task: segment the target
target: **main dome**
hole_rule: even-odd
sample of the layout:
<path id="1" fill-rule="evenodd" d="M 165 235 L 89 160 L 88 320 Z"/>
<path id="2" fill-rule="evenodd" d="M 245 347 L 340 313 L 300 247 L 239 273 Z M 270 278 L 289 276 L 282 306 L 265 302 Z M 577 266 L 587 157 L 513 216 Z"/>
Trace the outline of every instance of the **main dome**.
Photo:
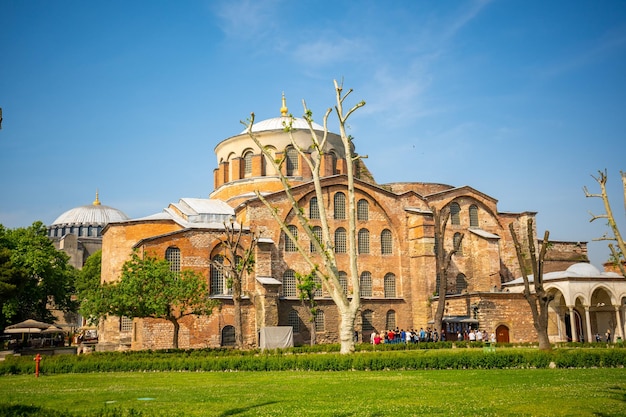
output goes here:
<path id="1" fill-rule="evenodd" d="M 283 130 L 287 124 L 291 123 L 291 128 L 299 130 L 308 130 L 309 126 L 305 119 L 301 118 L 293 118 L 286 116 L 279 117 L 268 119 L 262 121 L 254 124 L 252 128 L 252 132 L 258 132 L 278 130 Z M 325 129 L 320 125 L 313 122 L 312 125 L 314 130 L 322 131 Z M 240 134 L 242 135 L 247 133 L 247 129 L 244 129 Z"/>

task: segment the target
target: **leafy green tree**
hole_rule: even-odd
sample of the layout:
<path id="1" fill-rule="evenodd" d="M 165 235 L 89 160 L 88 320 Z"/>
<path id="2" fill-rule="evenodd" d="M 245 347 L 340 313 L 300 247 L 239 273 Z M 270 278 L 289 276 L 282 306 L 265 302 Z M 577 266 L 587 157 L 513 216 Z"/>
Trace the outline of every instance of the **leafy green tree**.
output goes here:
<path id="1" fill-rule="evenodd" d="M 317 275 L 314 269 L 311 273 L 304 275 L 296 273 L 297 287 L 299 293 L 299 297 L 303 306 L 306 307 L 309 313 L 309 317 L 310 343 L 312 346 L 316 344 L 316 338 L 315 317 L 318 311 L 317 303 L 315 299 L 315 294 L 317 290 L 321 288 L 321 284 L 314 279 L 318 276 Z"/>
<path id="2" fill-rule="evenodd" d="M 78 274 L 75 285 L 77 299 L 80 304 L 79 311 L 83 317 L 85 317 L 89 323 L 97 323 L 99 318 L 98 312 L 103 309 L 96 304 L 94 306 L 94 300 L 103 301 L 100 282 L 101 278 L 101 266 L 102 252 L 100 249 L 88 257 L 83 267 Z"/>
<path id="3" fill-rule="evenodd" d="M 47 236 L 46 227 L 38 221 L 26 228 L 6 229 L 0 225 L 0 279 L 4 285 L 0 285 L 0 289 L 2 300 L 2 319 L 4 323 L 21 321 L 30 318 L 50 322 L 54 320 L 51 310 L 56 309 L 64 311 L 76 311 L 77 305 L 72 299 L 77 270 L 68 263 L 69 257 L 63 252 L 55 248 L 52 242 Z"/>
<path id="4" fill-rule="evenodd" d="M 124 263 L 119 281 L 103 285 L 101 289 L 92 293 L 95 298 L 90 300 L 94 309 L 92 313 L 98 312 L 103 315 L 125 316 L 131 318 L 148 318 L 165 319 L 173 324 L 173 337 L 172 344 L 173 348 L 178 348 L 178 339 L 180 326 L 179 320 L 186 316 L 193 315 L 210 315 L 219 302 L 209 298 L 208 285 L 206 279 L 200 274 L 190 270 L 172 271 L 167 260 L 154 257 L 146 254 L 141 258 L 136 250 L 132 255 L 130 260 Z"/>

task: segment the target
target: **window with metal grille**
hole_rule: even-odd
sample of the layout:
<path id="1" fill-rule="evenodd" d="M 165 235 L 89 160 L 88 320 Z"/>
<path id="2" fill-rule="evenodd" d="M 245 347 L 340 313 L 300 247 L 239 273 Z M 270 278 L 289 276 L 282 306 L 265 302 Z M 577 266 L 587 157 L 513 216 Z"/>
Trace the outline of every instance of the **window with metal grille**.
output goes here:
<path id="1" fill-rule="evenodd" d="M 296 281 L 295 272 L 292 270 L 288 270 L 283 273 L 282 286 L 282 295 L 285 297 L 296 297 L 297 293 L 296 292 Z"/>
<path id="2" fill-rule="evenodd" d="M 478 207 L 475 205 L 471 205 L 469 208 L 470 227 L 479 227 L 478 211 Z"/>
<path id="3" fill-rule="evenodd" d="M 332 175 L 336 175 L 338 171 L 337 170 L 337 163 L 338 159 L 337 155 L 333 152 L 330 152 L 331 159 L 332 163 L 331 173 Z"/>
<path id="4" fill-rule="evenodd" d="M 334 195 L 334 219 L 341 220 L 346 219 L 346 199 L 345 194 L 339 192 Z"/>
<path id="5" fill-rule="evenodd" d="M 235 330 L 234 326 L 230 325 L 229 325 L 222 327 L 222 335 L 221 346 L 235 346 L 236 342 L 235 337 Z"/>
<path id="6" fill-rule="evenodd" d="M 316 240 L 321 243 L 322 241 L 322 228 L 318 226 L 313 226 L 312 231 L 313 235 Z M 312 252 L 316 252 L 315 244 L 312 240 L 310 243 L 310 251 Z"/>
<path id="7" fill-rule="evenodd" d="M 244 163 L 244 175 L 250 175 L 252 172 L 252 160 L 253 152 L 249 150 L 249 151 L 245 152 L 244 155 L 243 159 Z"/>
<path id="8" fill-rule="evenodd" d="M 286 171 L 287 169 L 286 175 L 291 176 L 296 175 L 298 171 L 298 161 L 299 155 L 296 149 L 292 147 L 288 147 L 286 150 Z"/>
<path id="9" fill-rule="evenodd" d="M 457 247 L 458 244 L 458 249 L 454 255 L 461 256 L 463 255 L 463 250 L 461 236 L 462 236 L 460 232 L 459 234 L 458 232 L 454 234 L 453 239 L 453 243 L 454 247 Z"/>
<path id="10" fill-rule="evenodd" d="M 321 310 L 317 310 L 314 320 L 315 322 L 315 331 L 318 332 L 324 332 L 325 330 L 325 319 L 324 312 Z"/>
<path id="11" fill-rule="evenodd" d="M 342 228 L 339 228 L 335 230 L 335 252 L 338 253 L 346 253 L 347 251 L 347 240 L 346 229 Z"/>
<path id="12" fill-rule="evenodd" d="M 460 225 L 460 207 L 458 203 L 451 203 L 450 208 L 451 225 Z"/>
<path id="13" fill-rule="evenodd" d="M 358 233 L 358 253 L 361 254 L 369 254 L 370 252 L 370 239 L 369 230 L 365 229 L 360 229 Z"/>
<path id="14" fill-rule="evenodd" d="M 316 275 L 314 278 L 314 281 L 316 285 L 316 289 L 314 295 L 315 298 L 321 298 L 323 295 L 322 281 L 321 278 Z"/>
<path id="15" fill-rule="evenodd" d="M 384 229 L 381 233 L 381 254 L 386 255 L 392 254 L 393 252 L 393 247 L 392 234 L 390 230 L 386 229 Z"/>
<path id="16" fill-rule="evenodd" d="M 300 329 L 300 318 L 297 311 L 292 309 L 289 313 L 288 318 L 288 325 L 292 327 L 294 333 L 299 333 Z"/>
<path id="17" fill-rule="evenodd" d="M 179 248 L 173 247 L 167 247 L 165 254 L 165 259 L 169 262 L 170 271 L 175 272 L 180 272 L 181 268 L 180 257 L 180 252 Z"/>
<path id="18" fill-rule="evenodd" d="M 461 293 L 465 290 L 467 289 L 467 282 L 466 278 L 464 274 L 461 273 L 456 276 L 456 293 Z"/>
<path id="19" fill-rule="evenodd" d="M 363 199 L 362 199 L 357 202 L 357 220 L 363 221 L 367 221 L 369 218 L 369 204 L 367 200 Z"/>
<path id="20" fill-rule="evenodd" d="M 215 265 L 211 265 L 210 292 L 211 295 L 223 295 L 225 290 L 224 281 L 224 277 L 223 270 Z M 224 257 L 221 255 L 215 255 L 212 260 L 217 263 L 222 264 L 224 263 Z"/>
<path id="21" fill-rule="evenodd" d="M 297 247 L 295 241 L 293 241 L 286 233 L 285 236 L 285 251 L 288 252 L 295 252 L 297 251 Z M 298 230 L 296 226 L 294 225 L 288 225 L 287 227 L 291 234 L 293 235 L 294 239 L 297 239 L 298 235 Z"/>
<path id="22" fill-rule="evenodd" d="M 370 331 L 374 330 L 373 321 L 373 311 L 371 310 L 365 310 L 362 314 L 362 331 Z"/>
<path id="23" fill-rule="evenodd" d="M 339 282 L 345 294 L 348 294 L 348 281 L 346 272 L 342 271 L 339 271 Z"/>
<path id="24" fill-rule="evenodd" d="M 393 310 L 389 310 L 386 314 L 386 329 L 391 330 L 396 328 L 397 327 L 396 322 L 396 312 Z"/>
<path id="25" fill-rule="evenodd" d="M 309 218 L 312 219 L 320 219 L 320 214 L 317 197 L 313 197 L 310 199 L 309 206 Z"/>
<path id="26" fill-rule="evenodd" d="M 395 298 L 396 296 L 396 279 L 394 274 L 393 273 L 389 273 L 385 275 L 384 280 L 384 294 L 385 298 Z"/>
<path id="27" fill-rule="evenodd" d="M 362 274 L 361 272 L 360 281 L 360 296 L 363 297 L 372 297 L 372 277 L 370 272 L 366 271 L 365 270 Z"/>
<path id="28" fill-rule="evenodd" d="M 120 317 L 120 331 L 123 332 L 131 332 L 132 330 L 133 319 L 125 316 Z"/>

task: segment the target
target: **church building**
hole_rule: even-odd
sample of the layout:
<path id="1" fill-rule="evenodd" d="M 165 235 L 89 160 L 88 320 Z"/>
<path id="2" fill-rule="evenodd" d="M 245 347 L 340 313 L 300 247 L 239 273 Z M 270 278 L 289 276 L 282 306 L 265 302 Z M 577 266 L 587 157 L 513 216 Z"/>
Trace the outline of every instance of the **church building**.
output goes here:
<path id="1" fill-rule="evenodd" d="M 531 315 L 517 280 L 521 275 L 509 227 L 510 223 L 523 236 L 528 219 L 537 216 L 535 212 L 506 213 L 498 211 L 497 199 L 467 185 L 458 186 L 418 182 L 378 184 L 361 159 L 354 162 L 357 211 L 358 260 L 361 306 L 357 327 L 359 341 L 368 342 L 371 332 L 397 328 L 407 330 L 431 327 L 438 297 L 433 210 L 449 205 L 451 212 L 444 245 L 449 248 L 463 235 L 461 248 L 454 256 L 448 277 L 444 323 L 447 334 L 471 328 L 497 334 L 499 342 L 524 342 L 537 340 Z M 102 231 L 102 282 L 115 282 L 133 250 L 167 259 L 174 270 L 192 269 L 206 276 L 211 295 L 222 303 L 210 316 L 189 316 L 181 320 L 179 348 L 225 347 L 234 344 L 234 315 L 232 293 L 223 274 L 210 263 L 221 256 L 220 240 L 228 223 L 235 222 L 260 237 L 254 253 L 254 271 L 244 277 L 242 309 L 244 345 L 256 348 L 260 329 L 267 326 L 292 326 L 295 345 L 310 343 L 309 314 L 298 297 L 296 274 L 309 274 L 310 268 L 255 193 L 259 192 L 286 223 L 295 237 L 316 252 L 299 224 L 279 178 L 273 167 L 245 131 L 220 141 L 215 147 L 214 189 L 206 199 L 182 198 L 158 213 L 146 217 L 109 222 Z M 319 205 L 325 206 L 337 259 L 344 291 L 350 296 L 352 289 L 346 274 L 348 267 L 347 240 L 347 163 L 340 136 L 330 132 L 322 160 L 323 201 L 317 201 L 310 169 L 284 132 L 284 123 L 291 123 L 297 146 L 310 150 L 310 133 L 306 120 L 288 117 L 284 99 L 280 116 L 253 124 L 253 133 L 275 158 L 286 158 L 282 167 L 301 211 L 307 216 L 314 234 L 321 234 Z M 551 312 L 551 341 L 584 340 L 611 327 L 613 334 L 623 335 L 625 290 L 614 277 L 583 267 L 569 268 L 578 263 L 589 267 L 585 242 L 552 242 L 545 263 L 545 272 L 570 271 L 569 278 L 560 275 L 557 300 Z M 157 349 L 171 347 L 172 327 L 166 320 L 111 317 L 101 320 L 99 349 Z M 317 343 L 338 343 L 339 317 L 335 304 L 323 288 L 315 294 L 319 310 L 314 319 Z M 569 284 L 586 280 L 614 281 L 615 286 L 589 283 L 583 293 L 568 293 Z M 313 128 L 322 135 L 324 128 L 314 123 Z"/>

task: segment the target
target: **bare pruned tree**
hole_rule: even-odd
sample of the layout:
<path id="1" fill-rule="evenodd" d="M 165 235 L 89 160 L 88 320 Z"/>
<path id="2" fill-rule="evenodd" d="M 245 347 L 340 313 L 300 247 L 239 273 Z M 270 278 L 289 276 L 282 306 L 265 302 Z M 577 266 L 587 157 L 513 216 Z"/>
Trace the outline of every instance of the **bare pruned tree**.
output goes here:
<path id="1" fill-rule="evenodd" d="M 600 186 L 601 194 L 593 194 L 589 192 L 586 186 L 583 189 L 587 198 L 601 198 L 603 202 L 605 210 L 604 214 L 597 215 L 590 213 L 591 217 L 590 222 L 603 218 L 607 219 L 608 225 L 614 236 L 605 235 L 594 240 L 598 241 L 603 240 L 611 241 L 608 245 L 613 260 L 619 269 L 622 275 L 626 278 L 626 245 L 618 227 L 613 211 L 609 202 L 609 198 L 606 186 L 608 177 L 606 169 L 603 171 L 598 171 L 598 177 L 592 176 Z M 626 214 L 626 173 L 620 171 L 623 187 L 623 192 L 625 212 Z M 618 244 L 616 249 L 614 243 Z"/>
<path id="2" fill-rule="evenodd" d="M 513 223 L 509 224 L 509 228 L 511 233 L 524 283 L 524 289 L 523 294 L 530 306 L 534 327 L 537 333 L 540 350 L 550 350 L 551 346 L 548 335 L 548 312 L 550 302 L 554 299 L 554 295 L 547 293 L 543 285 L 543 266 L 546 252 L 549 246 L 549 231 L 546 230 L 538 257 L 537 257 L 533 234 L 534 227 L 532 218 L 527 220 L 527 238 L 528 248 L 522 248 L 514 227 Z M 533 288 L 530 287 L 530 281 L 528 273 L 529 268 L 532 272 L 533 278 Z"/>
<path id="3" fill-rule="evenodd" d="M 237 348 L 243 348 L 243 323 L 241 306 L 243 293 L 242 288 L 242 284 L 245 274 L 251 273 L 255 265 L 254 253 L 258 240 L 258 236 L 249 232 L 240 224 L 236 223 L 233 218 L 230 223 L 224 225 L 224 235 L 219 237 L 220 243 L 219 247 L 222 253 L 220 261 L 212 259 L 210 265 L 222 272 L 226 280 L 227 287 L 232 289 L 232 293 L 234 313 L 235 343 Z M 245 236 L 249 236 L 249 239 L 244 239 Z"/>
<path id="4" fill-rule="evenodd" d="M 458 251 L 461 246 L 464 234 L 460 234 L 459 240 L 453 240 L 453 247 L 448 251 L 446 250 L 445 239 L 447 225 L 450 218 L 450 203 L 439 210 L 432 208 L 435 230 L 435 242 L 434 249 L 436 261 L 436 271 L 438 279 L 438 300 L 434 320 L 434 328 L 441 331 L 443 322 L 443 318 L 445 307 L 446 296 L 448 289 L 448 271 L 452 262 L 452 258 Z"/>
<path id="5" fill-rule="evenodd" d="M 355 164 L 361 157 L 353 152 L 353 139 L 346 131 L 347 120 L 356 110 L 365 105 L 363 100 L 345 111 L 343 106 L 346 99 L 353 90 L 343 91 L 343 85 L 334 80 L 336 99 L 334 111 L 338 119 L 340 133 L 346 163 L 348 211 L 348 236 L 349 275 L 354 293 L 350 299 L 343 290 L 339 277 L 339 271 L 333 245 L 324 202 L 328 197 L 323 191 L 321 179 L 321 168 L 328 141 L 328 120 L 334 108 L 328 108 L 323 117 L 323 132 L 316 131 L 313 126 L 312 112 L 303 99 L 304 119 L 308 125 L 311 139 L 306 148 L 302 148 L 295 139 L 291 123 L 285 123 L 285 133 L 289 136 L 291 144 L 308 166 L 312 174 L 314 189 L 318 202 L 322 235 L 322 239 L 316 237 L 304 212 L 293 194 L 288 179 L 281 168 L 286 160 L 286 156 L 276 159 L 268 149 L 264 147 L 253 131 L 254 112 L 245 124 L 250 138 L 254 141 L 266 158 L 273 166 L 279 177 L 293 213 L 315 249 L 315 258 L 307 249 L 302 242 L 295 238 L 287 226 L 285 217 L 281 217 L 266 199 L 257 191 L 256 195 L 266 206 L 287 237 L 293 242 L 305 261 L 317 275 L 337 307 L 341 318 L 339 333 L 342 354 L 354 352 L 354 331 L 356 318 L 360 307 L 360 283 L 357 265 L 355 179 Z"/>

